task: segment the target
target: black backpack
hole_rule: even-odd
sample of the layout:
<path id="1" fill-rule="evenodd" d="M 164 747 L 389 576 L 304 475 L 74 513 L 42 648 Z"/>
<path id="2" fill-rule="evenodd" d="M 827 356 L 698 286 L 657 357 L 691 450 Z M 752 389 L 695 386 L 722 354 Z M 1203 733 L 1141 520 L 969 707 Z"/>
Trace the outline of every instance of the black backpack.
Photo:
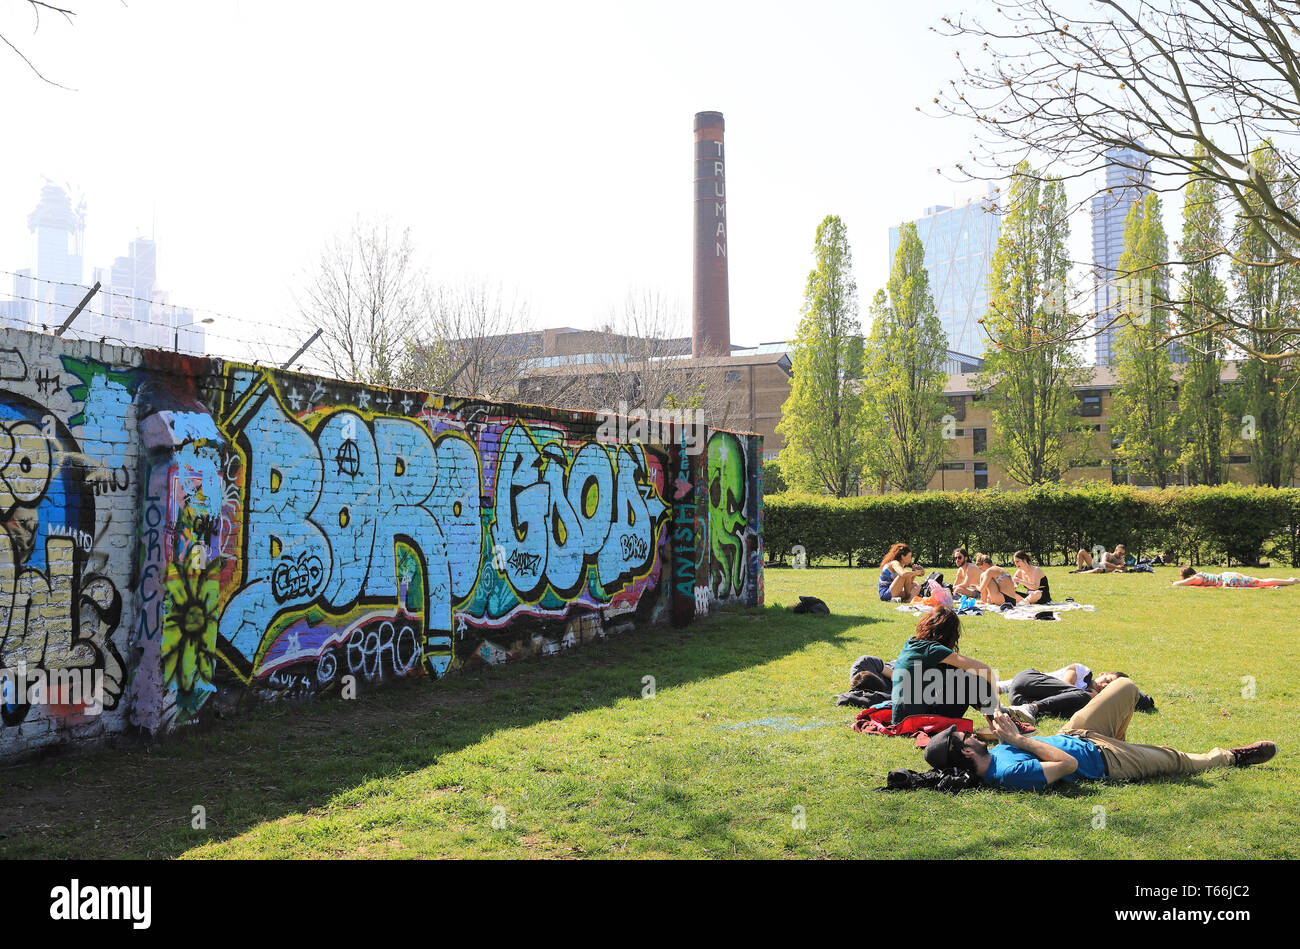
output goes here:
<path id="1" fill-rule="evenodd" d="M 932 584 L 939 586 L 945 586 L 942 573 L 937 571 L 932 571 L 927 576 L 920 588 L 920 597 L 927 597 L 932 595 Z"/>
<path id="2" fill-rule="evenodd" d="M 800 602 L 791 608 L 792 613 L 807 614 L 830 615 L 830 609 L 820 598 L 805 596 L 799 596 Z"/>

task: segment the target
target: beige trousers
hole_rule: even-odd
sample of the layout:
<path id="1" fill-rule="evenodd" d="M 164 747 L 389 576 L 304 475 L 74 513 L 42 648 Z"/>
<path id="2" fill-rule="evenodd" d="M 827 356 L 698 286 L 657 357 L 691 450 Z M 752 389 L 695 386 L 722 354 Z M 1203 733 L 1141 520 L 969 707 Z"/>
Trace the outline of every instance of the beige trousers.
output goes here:
<path id="1" fill-rule="evenodd" d="M 1205 754 L 1190 754 L 1168 747 L 1129 743 L 1123 740 L 1140 692 L 1133 680 L 1122 678 L 1114 681 L 1074 715 L 1059 733 L 1087 739 L 1099 748 L 1107 765 L 1110 779 L 1137 780 L 1165 775 L 1192 773 L 1234 765 L 1235 758 L 1230 751 L 1218 747 Z"/>

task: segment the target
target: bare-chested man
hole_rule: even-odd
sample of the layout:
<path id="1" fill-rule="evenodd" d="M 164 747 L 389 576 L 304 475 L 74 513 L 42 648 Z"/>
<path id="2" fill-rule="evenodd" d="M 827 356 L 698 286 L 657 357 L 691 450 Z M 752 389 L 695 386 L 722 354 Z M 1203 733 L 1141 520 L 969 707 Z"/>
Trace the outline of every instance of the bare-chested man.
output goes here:
<path id="1" fill-rule="evenodd" d="M 960 548 L 953 551 L 953 559 L 957 569 L 952 589 L 954 596 L 958 597 L 965 596 L 978 597 L 980 571 L 974 566 L 966 549 Z"/>

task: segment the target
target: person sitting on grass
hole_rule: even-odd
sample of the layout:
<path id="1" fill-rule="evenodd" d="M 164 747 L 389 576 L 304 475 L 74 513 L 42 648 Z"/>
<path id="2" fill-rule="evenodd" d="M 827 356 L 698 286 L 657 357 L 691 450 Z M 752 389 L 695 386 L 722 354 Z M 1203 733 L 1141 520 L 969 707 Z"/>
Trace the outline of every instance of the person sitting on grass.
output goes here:
<path id="1" fill-rule="evenodd" d="M 957 569 L 952 588 L 953 596 L 959 598 L 965 596 L 978 597 L 979 591 L 979 571 L 972 563 L 966 548 L 959 548 L 953 551 L 953 559 Z"/>
<path id="2" fill-rule="evenodd" d="M 919 595 L 920 585 L 918 578 L 924 577 L 925 571 L 918 566 L 913 566 L 913 556 L 907 544 L 897 543 L 892 546 L 881 562 L 881 571 L 878 588 L 879 599 L 883 602 L 890 602 L 894 600 L 905 603 L 914 597 Z"/>
<path id="3" fill-rule="evenodd" d="M 957 653 L 961 630 L 960 618 L 951 608 L 937 607 L 918 620 L 913 637 L 907 640 L 892 665 L 892 722 L 895 726 L 911 715 L 930 715 L 961 719 L 968 708 L 974 708 L 988 715 L 999 707 L 996 673 L 988 665 Z"/>
<path id="4" fill-rule="evenodd" d="M 1009 683 L 1000 683 L 999 690 L 1009 692 L 1010 707 L 1024 714 L 1020 719 L 1035 722 L 1043 715 L 1067 718 L 1079 711 L 1097 694 L 1117 678 L 1129 678 L 1124 672 L 1107 672 L 1094 675 L 1088 667 L 1080 663 L 1073 663 L 1047 674 L 1034 669 L 1021 670 Z M 1136 707 L 1137 711 L 1155 711 L 1155 702 L 1151 697 L 1140 693 Z"/>
<path id="5" fill-rule="evenodd" d="M 1226 588 L 1249 588 L 1253 589 L 1282 587 L 1300 583 L 1300 579 L 1294 577 L 1285 579 L 1275 578 L 1255 578 L 1232 571 L 1224 571 L 1218 574 L 1199 572 L 1190 566 L 1184 566 L 1180 572 L 1182 579 L 1170 581 L 1172 586 L 1182 586 Z"/>
<path id="6" fill-rule="evenodd" d="M 1103 553 L 1099 563 L 1095 563 L 1091 554 L 1085 550 L 1079 550 L 1076 560 L 1077 564 L 1076 573 L 1092 573 L 1123 572 L 1127 570 L 1125 546 L 1121 544 L 1116 546 L 1114 553 Z"/>
<path id="7" fill-rule="evenodd" d="M 1013 556 L 1013 560 L 1017 568 L 1012 578 L 1014 583 L 1022 584 L 1027 590 L 1021 602 L 1046 604 L 1051 601 L 1048 578 L 1041 568 L 1033 564 L 1028 553 L 1023 550 L 1017 550 Z"/>
<path id="8" fill-rule="evenodd" d="M 981 553 L 976 555 L 976 565 L 981 571 L 978 589 L 978 600 L 990 606 L 1000 606 L 1006 603 L 1020 603 L 1021 597 L 1016 593 L 1011 576 L 1003 568 L 993 564 L 991 557 L 987 554 Z"/>
<path id="9" fill-rule="evenodd" d="M 934 735 L 925 751 L 926 761 L 935 769 L 956 767 L 971 771 L 987 784 L 1017 790 L 1042 789 L 1063 780 L 1070 784 L 1079 780 L 1140 780 L 1169 775 L 1198 773 L 1215 768 L 1242 767 L 1267 762 L 1277 753 L 1275 742 L 1263 741 L 1231 749 L 1215 748 L 1205 754 L 1190 754 L 1168 747 L 1130 743 L 1124 740 L 1139 694 L 1137 686 L 1128 678 L 1115 679 L 1076 714 L 1056 736 L 1032 739 L 1023 735 L 1009 714 L 999 711 L 993 714 L 993 727 L 999 742 L 990 750 L 975 736 L 963 736 L 951 727 Z"/>

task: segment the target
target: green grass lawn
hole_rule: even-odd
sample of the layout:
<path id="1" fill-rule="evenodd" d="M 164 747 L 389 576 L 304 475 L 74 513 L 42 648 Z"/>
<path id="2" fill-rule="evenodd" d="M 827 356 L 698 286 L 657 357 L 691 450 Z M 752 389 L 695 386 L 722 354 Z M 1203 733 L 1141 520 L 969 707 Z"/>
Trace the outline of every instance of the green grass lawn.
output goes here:
<path id="1" fill-rule="evenodd" d="M 436 683 L 406 683 L 343 700 L 261 708 L 202 734 L 174 737 L 158 745 L 64 754 L 0 771 L 0 855 L 11 857 L 610 857 L 1011 857 L 1216 858 L 1300 856 L 1292 825 L 1300 807 L 1300 770 L 1294 737 L 1300 704 L 1300 659 L 1291 652 L 1300 587 L 1271 591 L 1172 589 L 1172 569 L 1144 575 L 1080 576 L 1049 568 L 1053 593 L 1096 605 L 1096 613 L 1067 613 L 1058 623 L 1012 622 L 992 615 L 965 620 L 961 649 L 1009 675 L 1028 665 L 1047 670 L 1072 660 L 1129 673 L 1160 705 L 1157 714 L 1136 716 L 1128 738 L 1195 751 L 1270 738 L 1280 742 L 1279 756 L 1265 765 L 1129 785 L 1086 784 L 1039 794 L 985 790 L 959 795 L 876 792 L 893 767 L 926 768 L 910 739 L 858 735 L 847 726 L 857 711 L 833 705 L 853 660 L 864 652 L 891 659 L 915 623 L 875 598 L 872 570 L 824 569 L 767 571 L 767 609 L 719 613 L 687 630 L 650 628 L 551 659 L 510 665 Z M 820 595 L 834 611 L 830 618 L 789 614 L 798 594 Z M 194 806 L 206 809 L 207 829 L 191 828 Z M 1256 698 L 1242 697 L 1244 676 L 1253 676 Z M 654 676 L 654 697 L 642 697 L 644 676 Z M 1051 734 L 1064 723 L 1048 719 L 1039 732 Z"/>

